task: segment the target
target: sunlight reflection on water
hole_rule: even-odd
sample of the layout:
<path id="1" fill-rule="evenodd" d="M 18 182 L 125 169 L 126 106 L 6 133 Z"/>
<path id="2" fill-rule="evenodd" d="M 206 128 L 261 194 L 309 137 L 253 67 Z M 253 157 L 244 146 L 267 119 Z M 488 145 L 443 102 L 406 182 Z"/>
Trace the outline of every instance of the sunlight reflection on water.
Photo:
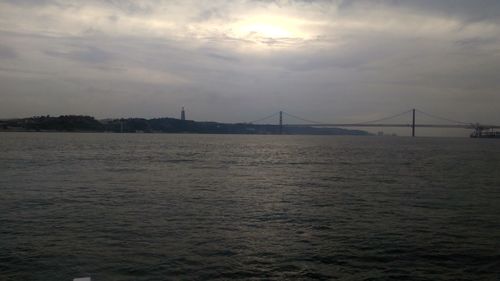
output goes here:
<path id="1" fill-rule="evenodd" d="M 103 134 L 76 134 L 6 133 L 0 139 L 0 280 L 68 280 L 80 276 L 92 276 L 92 280 L 253 279 L 429 280 L 493 280 L 499 276 L 500 206 L 500 142 L 493 140 L 365 137 Z"/>

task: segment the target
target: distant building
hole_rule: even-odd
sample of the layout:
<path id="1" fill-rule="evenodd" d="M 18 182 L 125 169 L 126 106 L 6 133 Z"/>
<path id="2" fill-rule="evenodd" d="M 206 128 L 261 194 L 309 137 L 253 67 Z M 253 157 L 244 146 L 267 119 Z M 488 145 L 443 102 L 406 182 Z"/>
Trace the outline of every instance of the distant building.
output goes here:
<path id="1" fill-rule="evenodd" d="M 185 117 L 185 112 L 184 107 L 182 107 L 181 116 L 181 120 L 186 120 Z"/>

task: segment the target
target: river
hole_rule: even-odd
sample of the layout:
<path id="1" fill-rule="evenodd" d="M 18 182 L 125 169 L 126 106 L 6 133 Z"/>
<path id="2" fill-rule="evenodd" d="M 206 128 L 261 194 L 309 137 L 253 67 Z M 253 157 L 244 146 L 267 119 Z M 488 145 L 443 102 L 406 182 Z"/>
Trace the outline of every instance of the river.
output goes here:
<path id="1" fill-rule="evenodd" d="M 116 280 L 390 280 L 499 280 L 500 274 L 500 141 L 487 139 L 323 136 L 289 136 L 154 134 L 21 133 L 0 133 L 0 280 L 71 280 L 77 277 L 91 276 L 93 281 Z"/>

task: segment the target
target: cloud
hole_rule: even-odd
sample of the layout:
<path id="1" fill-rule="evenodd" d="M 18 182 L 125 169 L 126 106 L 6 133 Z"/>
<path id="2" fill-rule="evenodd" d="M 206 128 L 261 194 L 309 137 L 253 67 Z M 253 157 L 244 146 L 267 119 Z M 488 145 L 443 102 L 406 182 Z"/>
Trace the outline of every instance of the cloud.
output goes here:
<path id="1" fill-rule="evenodd" d="M 50 50 L 46 50 L 45 53 L 50 56 L 57 57 L 65 58 L 69 59 L 76 60 L 87 63 L 95 63 L 104 64 L 108 62 L 113 58 L 112 54 L 97 47 L 89 46 L 84 47 L 76 47 L 79 49 L 77 50 L 66 52 L 67 51 Z"/>
<path id="2" fill-rule="evenodd" d="M 17 57 L 17 54 L 14 49 L 8 46 L 6 46 L 0 45 L 0 58 L 13 59 Z"/>
<path id="3" fill-rule="evenodd" d="M 129 111 L 148 117 L 176 112 L 181 105 L 190 108 L 190 116 L 196 119 L 228 121 L 245 121 L 282 109 L 304 114 L 311 119 L 330 121 L 340 119 L 361 121 L 371 111 L 380 118 L 386 112 L 397 112 L 414 106 L 462 119 L 500 123 L 493 104 L 498 104 L 500 86 L 495 74 L 500 72 L 500 5 L 498 1 L 405 1 L 401 0 L 373 1 L 180 1 L 48 1 L 0 1 L 0 82 L 2 102 L 0 110 L 6 117 L 44 113 L 56 114 L 81 109 L 87 113 L 102 117 L 127 115 Z"/>
<path id="4" fill-rule="evenodd" d="M 230 62 L 235 62 L 239 60 L 237 58 L 225 55 L 223 55 L 216 53 L 207 53 L 207 56 L 220 60 L 222 60 Z"/>

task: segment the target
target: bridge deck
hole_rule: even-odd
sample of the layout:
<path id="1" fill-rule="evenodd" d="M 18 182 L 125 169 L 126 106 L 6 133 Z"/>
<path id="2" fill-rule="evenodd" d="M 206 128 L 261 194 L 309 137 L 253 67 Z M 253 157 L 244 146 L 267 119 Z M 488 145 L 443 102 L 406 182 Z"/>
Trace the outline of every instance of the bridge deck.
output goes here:
<path id="1" fill-rule="evenodd" d="M 394 127 L 411 128 L 413 124 L 357 124 L 341 123 L 336 124 L 283 124 L 283 126 L 290 127 L 305 127 L 303 126 L 310 127 Z M 415 124 L 415 128 L 455 128 L 470 129 L 474 129 L 475 125 L 471 124 L 457 125 L 452 125 L 430 124 Z M 479 125 L 485 129 L 500 129 L 500 126 L 494 125 Z"/>

